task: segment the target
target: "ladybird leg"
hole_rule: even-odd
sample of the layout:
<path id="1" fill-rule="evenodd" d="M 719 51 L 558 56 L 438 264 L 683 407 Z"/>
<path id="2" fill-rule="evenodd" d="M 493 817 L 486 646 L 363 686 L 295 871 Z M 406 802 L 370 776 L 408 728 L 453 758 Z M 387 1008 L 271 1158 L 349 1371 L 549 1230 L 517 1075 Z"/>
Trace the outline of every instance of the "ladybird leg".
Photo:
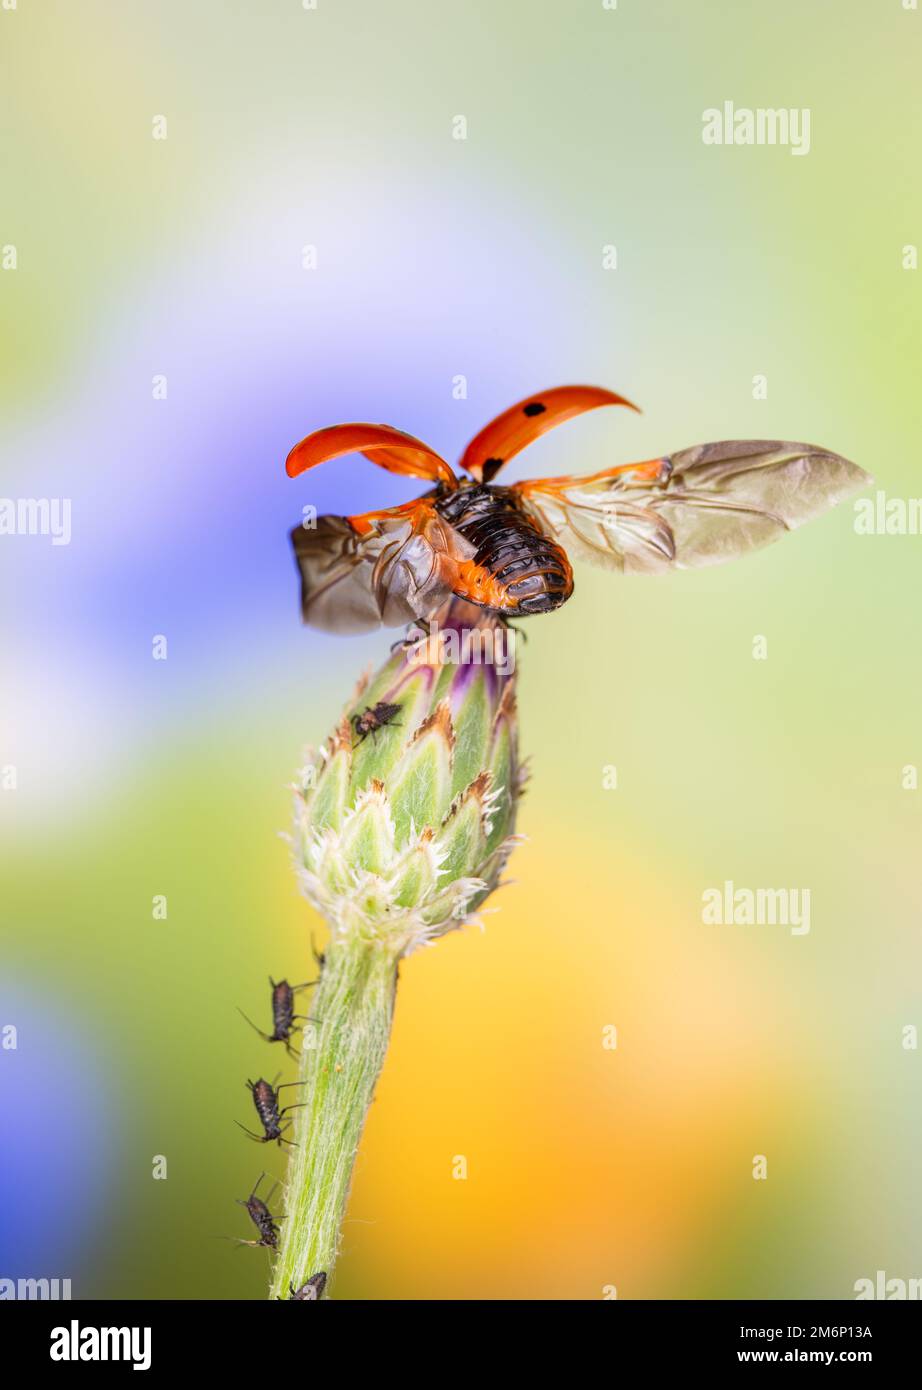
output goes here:
<path id="1" fill-rule="evenodd" d="M 505 614 L 500 613 L 498 616 L 499 623 L 510 632 L 514 633 L 517 639 L 527 642 L 528 638 L 528 633 L 515 625 Z"/>
<path id="2" fill-rule="evenodd" d="M 431 631 L 431 624 L 429 620 L 417 617 L 408 627 L 404 637 L 393 644 L 390 649 L 392 653 L 399 648 L 408 649 L 414 646 L 424 638 L 429 638 Z"/>

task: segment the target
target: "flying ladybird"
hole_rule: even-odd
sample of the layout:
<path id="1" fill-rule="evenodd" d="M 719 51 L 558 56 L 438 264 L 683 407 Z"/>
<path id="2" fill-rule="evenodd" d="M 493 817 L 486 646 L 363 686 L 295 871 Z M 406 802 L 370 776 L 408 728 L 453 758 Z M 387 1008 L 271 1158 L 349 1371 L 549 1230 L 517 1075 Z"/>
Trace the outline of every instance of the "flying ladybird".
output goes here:
<path id="1" fill-rule="evenodd" d="M 460 459 L 461 479 L 441 456 L 422 441 L 386 424 L 340 424 L 308 434 L 288 455 L 286 469 L 292 478 L 330 459 L 357 452 L 391 472 L 425 479 L 434 485 L 424 496 L 403 505 L 346 517 L 321 516 L 313 527 L 297 526 L 291 537 L 301 576 L 303 621 L 322 630 L 350 633 L 432 620 L 454 596 L 508 619 L 548 612 L 564 604 L 574 590 L 570 556 L 617 571 L 653 573 L 719 563 L 771 542 L 873 481 L 864 471 L 841 456 L 811 445 L 778 441 L 727 441 L 700 445 L 668 455 L 577 476 L 552 477 L 499 486 L 493 480 L 503 465 L 547 429 L 605 404 L 638 408 L 621 396 L 596 386 L 560 386 L 518 402 L 485 426 L 468 445 Z"/>

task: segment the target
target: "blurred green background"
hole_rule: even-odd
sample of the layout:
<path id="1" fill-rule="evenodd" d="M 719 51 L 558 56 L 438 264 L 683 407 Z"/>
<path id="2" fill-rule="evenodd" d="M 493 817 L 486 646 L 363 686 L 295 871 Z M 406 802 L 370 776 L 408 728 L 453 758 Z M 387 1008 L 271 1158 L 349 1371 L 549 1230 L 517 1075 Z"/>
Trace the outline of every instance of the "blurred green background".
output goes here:
<path id="1" fill-rule="evenodd" d="M 918 84 L 922 15 L 887 3 L 590 3 L 257 2 L 21 3 L 0 13 L 3 166 L 0 245 L 16 247 L 16 268 L 0 271 L 3 496 L 72 498 L 73 542 L 3 536 L 0 766 L 15 768 L 15 787 L 1 792 L 0 1024 L 18 1027 L 18 1048 L 0 1052 L 0 1276 L 72 1277 L 75 1297 L 262 1297 L 267 1259 L 221 1238 L 252 1234 L 238 1206 L 264 1165 L 281 1175 L 283 1156 L 249 1144 L 232 1121 L 251 1122 L 244 1078 L 292 1069 L 249 1030 L 234 1007 L 266 1024 L 267 976 L 309 979 L 321 925 L 297 895 L 284 844 L 289 783 L 304 744 L 325 736 L 361 669 L 383 658 L 395 634 L 339 640 L 301 630 L 286 532 L 307 502 L 338 513 L 404 500 L 419 489 L 354 459 L 292 484 L 282 470 L 288 447 L 309 430 L 344 419 L 388 420 L 453 458 L 485 420 L 526 393 L 577 380 L 622 390 L 646 413 L 600 412 L 550 434 L 516 461 L 509 478 L 595 469 L 721 437 L 808 439 L 856 459 L 890 497 L 920 496 L 919 272 L 903 269 L 903 247 L 922 241 Z M 534 773 L 519 825 L 528 837 L 487 920 L 410 959 L 402 972 L 393 1045 L 361 1150 L 334 1298 L 600 1298 L 609 1284 L 623 1297 L 850 1297 L 859 1277 L 920 1275 L 920 1054 L 903 1046 L 903 1028 L 922 1023 L 918 791 L 903 789 L 903 768 L 920 764 L 919 536 L 856 535 L 851 502 L 776 546 L 728 567 L 649 580 L 578 570 L 575 598 L 557 614 L 531 620 L 519 654 L 521 733 Z M 812 931 L 701 924 L 701 892 L 730 878 L 738 885 L 811 888 Z M 811 109 L 811 150 L 704 146 L 701 112 L 723 104 Z M 468 1157 L 468 1181 L 452 1180 L 454 1155 Z M 752 1180 L 755 1154 L 767 1156 L 768 1181 Z"/>

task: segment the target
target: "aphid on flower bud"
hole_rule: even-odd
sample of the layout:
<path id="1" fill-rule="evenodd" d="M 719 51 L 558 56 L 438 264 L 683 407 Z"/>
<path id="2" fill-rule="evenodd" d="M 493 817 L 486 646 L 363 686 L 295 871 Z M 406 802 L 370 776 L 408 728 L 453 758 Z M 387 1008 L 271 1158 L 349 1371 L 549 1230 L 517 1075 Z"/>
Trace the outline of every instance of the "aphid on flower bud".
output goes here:
<path id="1" fill-rule="evenodd" d="M 256 1135 L 238 1122 L 238 1126 L 254 1140 L 261 1143 L 274 1142 L 294 1146 L 291 1141 L 283 1137 L 282 1118 L 290 1111 L 304 1103 L 296 1103 L 279 1110 L 278 1093 L 287 1086 L 301 1086 L 304 1082 L 285 1083 L 281 1086 L 275 1087 L 264 1079 L 260 1078 L 255 1082 L 247 1080 L 246 1084 L 251 1093 L 257 1113 L 264 1130 L 264 1136 Z"/>
<path id="2" fill-rule="evenodd" d="M 296 1291 L 293 1285 L 289 1283 L 290 1295 L 289 1301 L 316 1301 L 322 1297 L 327 1281 L 327 1274 L 321 1271 L 312 1277 Z"/>
<path id="3" fill-rule="evenodd" d="M 279 1236 L 278 1223 L 285 1218 L 277 1218 L 272 1215 L 268 1205 L 278 1186 L 278 1182 L 274 1185 L 265 1202 L 256 1195 L 259 1185 L 266 1175 L 263 1171 L 247 1199 L 235 1199 L 240 1204 L 245 1206 L 252 1221 L 259 1232 L 259 1240 L 238 1240 L 236 1244 L 277 1249 Z"/>
<path id="4" fill-rule="evenodd" d="M 270 976 L 272 1014 L 273 1018 L 273 1030 L 271 1034 L 262 1031 L 243 1011 L 238 1009 L 239 1013 L 262 1038 L 269 1042 L 283 1042 L 289 1055 L 295 1058 L 297 1054 L 291 1045 L 292 1034 L 300 1029 L 294 1026 L 296 1022 L 313 1021 L 307 1016 L 295 1015 L 295 993 L 313 986 L 318 981 L 308 982 L 293 987 L 285 980 L 276 983 Z"/>
<path id="5" fill-rule="evenodd" d="M 351 721 L 356 737 L 356 744 L 361 744 L 370 733 L 375 740 L 378 731 L 386 726 L 395 724 L 394 716 L 400 709 L 400 705 L 380 701 L 373 707 L 366 707 L 362 713 L 353 715 Z"/>
<path id="6" fill-rule="evenodd" d="M 454 597 L 505 618 L 550 612 L 566 602 L 574 589 L 570 555 L 614 571 L 655 573 L 719 563 L 775 540 L 873 481 L 864 471 L 841 456 L 813 445 L 780 441 L 721 441 L 578 476 L 564 476 L 494 485 L 496 473 L 534 439 L 556 425 L 600 406 L 634 406 L 626 398 L 596 386 L 557 387 L 516 403 L 484 427 L 468 445 L 461 458 L 462 478 L 430 445 L 389 425 L 360 423 L 331 426 L 310 434 L 290 451 L 285 468 L 292 478 L 330 459 L 357 452 L 392 473 L 425 479 L 433 486 L 423 497 L 391 508 L 346 516 L 320 516 L 310 530 L 301 525 L 290 533 L 301 578 L 302 614 L 305 623 L 332 632 L 358 632 L 437 619 Z"/>

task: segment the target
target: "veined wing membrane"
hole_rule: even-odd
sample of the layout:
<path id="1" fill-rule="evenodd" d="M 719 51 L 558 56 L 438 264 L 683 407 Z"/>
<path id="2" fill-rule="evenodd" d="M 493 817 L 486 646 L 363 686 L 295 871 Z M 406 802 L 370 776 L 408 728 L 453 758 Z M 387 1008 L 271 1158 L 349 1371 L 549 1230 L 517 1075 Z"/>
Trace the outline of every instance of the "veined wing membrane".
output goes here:
<path id="1" fill-rule="evenodd" d="M 618 571 L 648 573 L 720 563 L 769 543 L 825 511 L 872 481 L 867 473 L 843 457 L 807 444 L 778 441 L 728 441 L 699 445 L 662 458 L 577 477 L 530 481 L 512 486 L 522 508 L 573 555 Z"/>

